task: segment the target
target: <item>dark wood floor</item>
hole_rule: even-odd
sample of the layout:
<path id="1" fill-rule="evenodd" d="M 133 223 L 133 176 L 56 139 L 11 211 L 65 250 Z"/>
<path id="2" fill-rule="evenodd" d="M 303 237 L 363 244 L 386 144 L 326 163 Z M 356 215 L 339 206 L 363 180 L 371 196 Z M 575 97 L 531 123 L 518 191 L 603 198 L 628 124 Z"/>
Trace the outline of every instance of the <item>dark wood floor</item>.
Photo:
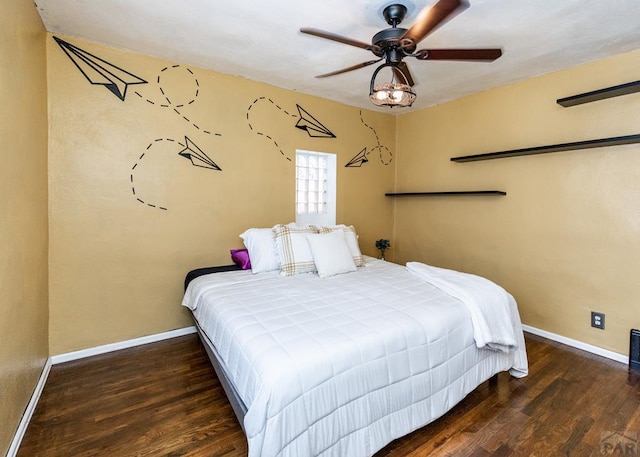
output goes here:
<path id="1" fill-rule="evenodd" d="M 18 453 L 18 457 L 143 456 L 246 456 L 247 448 L 244 436 L 203 349 L 195 334 L 161 342 L 54 366 Z M 542 456 L 640 455 L 640 449 L 634 440 L 640 435 L 640 386 L 638 377 L 629 374 L 626 366 L 527 334 L 527 347 L 530 363 L 530 376 L 519 381 L 504 373 L 480 386 L 451 411 L 435 422 L 387 446 L 375 457 L 392 456 Z"/>

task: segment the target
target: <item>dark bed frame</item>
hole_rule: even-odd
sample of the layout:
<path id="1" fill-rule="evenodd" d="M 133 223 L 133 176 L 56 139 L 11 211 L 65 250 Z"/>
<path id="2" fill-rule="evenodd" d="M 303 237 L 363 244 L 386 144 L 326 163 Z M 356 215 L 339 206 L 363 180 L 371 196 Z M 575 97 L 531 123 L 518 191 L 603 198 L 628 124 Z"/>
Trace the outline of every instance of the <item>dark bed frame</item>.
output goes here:
<path id="1" fill-rule="evenodd" d="M 205 349 L 217 376 L 230 403 L 241 427 L 244 432 L 244 417 L 247 411 L 247 408 L 234 387 L 228 378 L 220 358 L 215 347 L 192 314 L 199 338 Z M 234 265 L 227 265 L 225 266 L 207 267 L 190 271 L 185 278 L 184 286 L 185 290 L 190 282 L 194 279 L 203 275 L 232 271 L 241 270 L 241 267 Z"/>

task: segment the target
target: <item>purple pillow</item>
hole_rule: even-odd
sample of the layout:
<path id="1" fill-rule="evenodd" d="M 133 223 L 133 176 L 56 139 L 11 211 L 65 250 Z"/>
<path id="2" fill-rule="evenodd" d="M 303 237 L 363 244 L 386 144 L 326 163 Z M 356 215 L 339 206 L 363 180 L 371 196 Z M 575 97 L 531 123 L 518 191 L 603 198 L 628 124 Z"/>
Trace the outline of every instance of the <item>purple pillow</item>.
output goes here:
<path id="1" fill-rule="evenodd" d="M 249 256 L 247 249 L 232 249 L 230 251 L 233 262 L 244 270 L 251 269 L 251 264 Z"/>

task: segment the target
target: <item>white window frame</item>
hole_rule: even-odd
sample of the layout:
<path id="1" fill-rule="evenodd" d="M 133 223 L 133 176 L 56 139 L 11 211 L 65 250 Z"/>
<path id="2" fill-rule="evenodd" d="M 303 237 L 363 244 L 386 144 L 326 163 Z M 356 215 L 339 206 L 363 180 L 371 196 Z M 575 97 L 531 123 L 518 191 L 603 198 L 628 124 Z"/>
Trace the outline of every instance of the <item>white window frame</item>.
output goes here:
<path id="1" fill-rule="evenodd" d="M 296 224 L 301 226 L 310 224 L 328 226 L 336 224 L 336 205 L 337 161 L 336 154 L 331 153 L 303 150 L 296 150 L 295 173 L 295 204 Z M 315 156 L 319 158 L 321 157 L 326 159 L 326 178 L 324 192 L 324 211 L 319 213 L 308 213 L 305 211 L 299 212 L 299 194 L 299 157 L 303 155 L 307 157 Z"/>

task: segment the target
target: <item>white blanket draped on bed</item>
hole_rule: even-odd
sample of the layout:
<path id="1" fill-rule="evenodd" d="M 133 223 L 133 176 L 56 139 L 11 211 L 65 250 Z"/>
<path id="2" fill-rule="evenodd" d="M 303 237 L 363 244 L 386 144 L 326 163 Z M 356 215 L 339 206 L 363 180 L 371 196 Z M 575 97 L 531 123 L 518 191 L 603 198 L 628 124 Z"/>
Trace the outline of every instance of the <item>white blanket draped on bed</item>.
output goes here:
<path id="1" fill-rule="evenodd" d="M 517 348 L 517 344 L 512 315 L 512 304 L 516 301 L 504 289 L 486 278 L 467 273 L 431 266 L 417 262 L 408 262 L 406 265 L 408 270 L 439 289 L 460 300 L 469 310 L 473 324 L 475 344 L 480 348 L 487 347 L 505 352 Z"/>
<path id="2" fill-rule="evenodd" d="M 403 266 L 368 258 L 367 265 L 355 272 L 324 279 L 312 274 L 284 277 L 277 274 L 238 271 L 204 276 L 191 281 L 182 303 L 191 309 L 200 326 L 215 346 L 229 379 L 247 407 L 244 424 L 249 446 L 249 457 L 370 456 L 390 442 L 440 417 L 480 384 L 497 372 L 508 370 L 516 377 L 527 375 L 527 358 L 517 308 L 513 320 L 516 342 L 508 353 L 479 347 L 475 344 L 471 313 L 460 301 L 409 272 Z"/>

